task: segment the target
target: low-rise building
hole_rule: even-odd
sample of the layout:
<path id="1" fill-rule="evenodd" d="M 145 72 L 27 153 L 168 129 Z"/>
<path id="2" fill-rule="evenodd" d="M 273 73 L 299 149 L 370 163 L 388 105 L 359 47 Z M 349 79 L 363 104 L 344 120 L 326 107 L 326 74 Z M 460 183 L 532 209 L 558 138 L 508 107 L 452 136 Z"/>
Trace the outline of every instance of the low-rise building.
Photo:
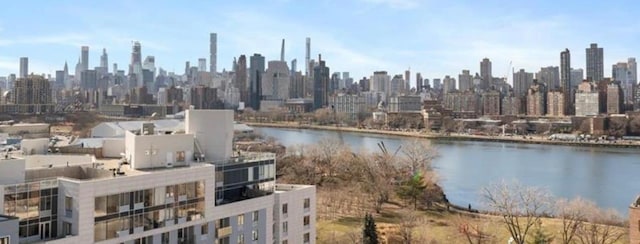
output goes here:
<path id="1" fill-rule="evenodd" d="M 184 131 L 169 134 L 157 131 L 153 123 L 144 123 L 139 129 L 125 131 L 125 146 L 122 158 L 115 160 L 97 160 L 91 157 L 59 155 L 3 155 L 0 159 L 0 215 L 18 218 L 14 221 L 0 216 L 0 239 L 9 235 L 12 243 L 26 243 L 43 242 L 55 244 L 72 243 L 316 243 L 315 187 L 300 185 L 277 185 L 275 177 L 275 155 L 271 153 L 255 153 L 232 151 L 233 111 L 187 110 Z"/>

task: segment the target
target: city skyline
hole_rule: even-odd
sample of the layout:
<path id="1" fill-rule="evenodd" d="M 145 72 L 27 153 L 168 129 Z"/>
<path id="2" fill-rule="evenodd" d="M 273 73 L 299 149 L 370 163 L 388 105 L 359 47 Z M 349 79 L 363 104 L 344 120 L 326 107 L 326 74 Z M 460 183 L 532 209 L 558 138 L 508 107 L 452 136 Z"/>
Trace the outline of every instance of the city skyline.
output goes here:
<path id="1" fill-rule="evenodd" d="M 199 58 L 206 58 L 210 64 L 209 33 L 218 33 L 217 70 L 230 70 L 233 58 L 243 54 L 261 53 L 267 61 L 279 59 L 281 40 L 286 39 L 287 61 L 305 58 L 305 37 L 311 37 L 311 59 L 320 54 L 335 71 L 349 71 L 354 78 L 372 75 L 375 70 L 387 70 L 390 75 L 401 74 L 409 67 L 429 79 L 457 75 L 464 69 L 480 74 L 479 61 L 486 57 L 491 60 L 493 77 L 503 77 L 510 72 L 509 61 L 517 72 L 521 67 L 532 73 L 541 67 L 561 65 L 558 54 L 566 48 L 573 52 L 571 63 L 573 68 L 585 68 L 585 50 L 593 42 L 604 49 L 604 77 L 611 77 L 611 65 L 637 56 L 640 27 L 621 24 L 637 9 L 633 5 L 596 3 L 585 6 L 569 3 L 498 3 L 493 1 L 460 5 L 406 0 L 361 0 L 345 2 L 330 1 L 297 3 L 285 0 L 274 0 L 248 6 L 235 3 L 199 3 L 186 6 L 175 3 L 124 2 L 89 4 L 73 1 L 39 3 L 38 9 L 26 3 L 11 2 L 5 4 L 6 14 L 0 20 L 0 77 L 19 72 L 19 57 L 29 57 L 29 72 L 55 74 L 55 70 L 61 70 L 65 61 L 73 65 L 79 59 L 81 46 L 89 46 L 89 69 L 100 65 L 100 55 L 103 48 L 108 50 L 110 64 L 117 63 L 126 70 L 132 42 L 139 40 L 143 48 L 143 56 L 156 56 L 158 67 L 181 74 L 185 60 L 195 64 Z M 615 11 L 616 18 L 592 20 L 582 17 L 580 13 L 590 9 L 597 9 L 605 16 Z M 11 9 L 33 9 L 34 14 L 29 17 Z M 562 11 L 568 6 L 572 8 L 571 12 Z M 614 38 L 623 33 L 626 38 Z M 300 66 L 299 70 L 304 72 L 306 67 Z M 588 30 L 599 29 L 597 33 Z M 315 9 L 311 13 L 305 9 Z"/>

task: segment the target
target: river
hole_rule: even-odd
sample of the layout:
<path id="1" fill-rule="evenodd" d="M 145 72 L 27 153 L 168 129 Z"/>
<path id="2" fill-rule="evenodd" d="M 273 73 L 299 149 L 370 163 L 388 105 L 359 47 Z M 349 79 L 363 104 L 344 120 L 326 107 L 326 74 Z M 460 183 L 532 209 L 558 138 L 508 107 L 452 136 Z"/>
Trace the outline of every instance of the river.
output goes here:
<path id="1" fill-rule="evenodd" d="M 593 201 L 602 208 L 613 208 L 626 217 L 629 205 L 640 192 L 640 153 L 639 149 L 596 147 L 598 148 L 568 146 L 489 142 L 455 141 L 444 141 L 436 140 L 431 142 L 436 148 L 439 155 L 433 162 L 433 166 L 439 176 L 440 182 L 448 198 L 452 203 L 464 206 L 470 204 L 475 208 L 481 201 L 480 192 L 482 188 L 494 182 L 516 180 L 528 186 L 535 186 L 548 189 L 555 197 L 572 198 L 579 196 Z M 379 150 L 377 144 L 383 141 L 387 148 L 394 151 L 403 143 L 412 141 L 414 138 L 372 134 L 315 130 L 256 127 L 256 132 L 274 138 L 285 146 L 312 144 L 324 137 L 340 139 L 355 151 L 366 150 L 370 151 Z"/>

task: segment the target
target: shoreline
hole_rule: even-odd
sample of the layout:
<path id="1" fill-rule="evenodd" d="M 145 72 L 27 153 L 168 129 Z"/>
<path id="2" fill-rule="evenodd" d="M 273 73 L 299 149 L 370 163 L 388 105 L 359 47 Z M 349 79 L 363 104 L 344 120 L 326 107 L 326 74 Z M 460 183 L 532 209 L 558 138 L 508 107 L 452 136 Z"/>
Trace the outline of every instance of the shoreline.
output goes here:
<path id="1" fill-rule="evenodd" d="M 495 136 L 465 135 L 458 134 L 450 135 L 446 135 L 431 133 L 397 131 L 393 131 L 369 129 L 361 129 L 353 127 L 348 127 L 326 126 L 291 123 L 271 123 L 253 122 L 239 121 L 242 123 L 255 127 L 287 128 L 288 129 L 303 129 L 318 130 L 372 134 L 398 136 L 447 141 L 473 141 L 496 142 L 531 144 L 560 145 L 567 146 L 590 147 L 628 148 L 640 148 L 640 142 L 626 141 L 615 143 L 578 142 L 549 140 L 537 135 L 530 139 L 524 139 L 520 136 Z"/>

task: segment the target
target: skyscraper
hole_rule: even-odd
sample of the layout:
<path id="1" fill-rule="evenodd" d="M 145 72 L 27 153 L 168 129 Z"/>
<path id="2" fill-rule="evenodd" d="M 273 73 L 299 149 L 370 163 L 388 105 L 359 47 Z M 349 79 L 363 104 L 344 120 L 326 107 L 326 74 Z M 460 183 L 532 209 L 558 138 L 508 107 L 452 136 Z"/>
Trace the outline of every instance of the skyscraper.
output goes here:
<path id="1" fill-rule="evenodd" d="M 563 109 L 564 115 L 569 115 L 573 114 L 572 112 L 573 104 L 571 92 L 571 76 L 570 51 L 566 48 L 565 51 L 561 52 L 560 57 L 561 61 L 560 62 L 560 86 L 562 90 L 563 95 L 564 103 L 563 102 L 564 108 Z"/>
<path id="2" fill-rule="evenodd" d="M 20 60 L 20 67 L 19 78 L 27 78 L 28 74 L 28 57 L 21 57 Z"/>
<path id="3" fill-rule="evenodd" d="M 281 62 L 285 62 L 285 39 L 282 39 L 281 51 L 280 60 Z"/>
<path id="4" fill-rule="evenodd" d="M 481 88 L 482 89 L 488 89 L 492 80 L 492 65 L 491 61 L 487 58 L 485 58 L 481 61 L 480 66 L 480 75 L 482 79 Z"/>
<path id="5" fill-rule="evenodd" d="M 322 108 L 328 105 L 329 97 L 329 91 L 330 69 L 326 65 L 325 61 L 321 59 L 321 55 L 319 55 L 319 65 L 316 67 L 314 67 L 314 109 Z"/>
<path id="6" fill-rule="evenodd" d="M 50 82 L 41 76 L 31 75 L 24 78 L 20 78 L 15 81 L 13 92 L 13 103 L 17 105 L 26 105 L 24 106 L 20 106 L 19 110 L 23 113 L 51 112 L 52 98 L 52 90 L 50 86 Z M 50 105 L 48 106 L 42 106 L 44 105 Z"/>
<path id="7" fill-rule="evenodd" d="M 199 58 L 198 61 L 198 71 L 201 71 L 206 72 L 206 58 Z"/>
<path id="8" fill-rule="evenodd" d="M 88 70 L 89 68 L 89 47 L 87 46 L 82 46 L 81 49 L 81 64 L 82 70 L 80 71 Z"/>
<path id="9" fill-rule="evenodd" d="M 459 90 L 462 92 L 472 89 L 473 85 L 473 76 L 470 75 L 470 71 L 468 70 L 462 70 L 462 74 L 459 74 L 459 80 L 458 78 L 459 86 Z"/>
<path id="10" fill-rule="evenodd" d="M 106 48 L 103 48 L 103 53 L 100 58 L 100 66 L 103 70 L 102 71 L 106 73 L 108 73 L 108 55 L 106 51 Z"/>
<path id="11" fill-rule="evenodd" d="M 284 61 L 273 60 L 268 62 L 268 67 L 262 80 L 262 93 L 263 99 L 268 100 L 283 100 L 289 98 L 289 90 L 291 81 L 290 78 L 290 72 L 286 62 Z"/>
<path id="12" fill-rule="evenodd" d="M 249 72 L 250 80 L 249 103 L 249 107 L 250 107 L 257 111 L 260 109 L 260 103 L 262 91 L 262 80 L 263 74 L 265 70 L 265 57 L 259 54 L 255 54 L 250 57 L 250 65 Z"/>
<path id="13" fill-rule="evenodd" d="M 527 95 L 527 92 L 533 83 L 533 73 L 527 72 L 523 69 L 520 69 L 519 71 L 513 74 L 513 89 L 516 97 L 523 98 Z"/>
<path id="14" fill-rule="evenodd" d="M 578 69 L 573 69 L 573 67 L 570 71 L 571 75 L 571 85 L 572 89 L 576 89 L 577 86 L 581 84 L 584 79 L 584 70 L 580 68 Z"/>
<path id="15" fill-rule="evenodd" d="M 215 33 L 210 33 L 210 72 L 215 75 L 215 74 L 217 71 L 217 34 Z"/>
<path id="16" fill-rule="evenodd" d="M 603 48 L 598 48 L 597 43 L 592 43 L 589 48 L 586 48 L 586 75 L 587 79 L 593 81 L 597 82 L 603 79 L 604 75 L 603 52 Z"/>
<path id="17" fill-rule="evenodd" d="M 131 59 L 131 63 L 129 67 L 129 74 L 131 78 L 130 79 L 136 82 L 135 87 L 142 87 L 143 85 L 142 69 L 141 50 L 141 44 L 137 41 L 133 43 L 132 50 Z M 130 83 L 130 88 L 134 87 L 131 84 Z"/>
<path id="18" fill-rule="evenodd" d="M 419 94 L 420 93 L 423 87 L 423 76 L 422 78 L 421 73 L 417 72 L 419 73 L 416 73 L 416 90 Z"/>
<path id="19" fill-rule="evenodd" d="M 306 40 L 306 49 L 305 55 L 306 53 L 305 60 L 305 75 L 308 80 L 310 78 L 313 67 L 313 66 L 310 61 L 310 48 L 311 42 L 309 37 L 307 37 Z"/>
<path id="20" fill-rule="evenodd" d="M 237 69 L 235 73 L 236 79 L 235 78 L 236 83 L 236 87 L 239 89 L 240 95 L 240 101 L 247 103 L 248 103 L 247 79 L 247 67 L 246 56 L 244 55 L 240 55 L 239 59 L 237 61 Z"/>
<path id="21" fill-rule="evenodd" d="M 550 90 L 554 90 L 559 88 L 560 86 L 560 76 L 559 67 L 557 66 L 549 66 L 547 67 L 542 67 L 538 73 L 536 74 L 536 78 L 538 82 L 538 83 L 542 83 L 545 84 L 546 89 Z"/>

